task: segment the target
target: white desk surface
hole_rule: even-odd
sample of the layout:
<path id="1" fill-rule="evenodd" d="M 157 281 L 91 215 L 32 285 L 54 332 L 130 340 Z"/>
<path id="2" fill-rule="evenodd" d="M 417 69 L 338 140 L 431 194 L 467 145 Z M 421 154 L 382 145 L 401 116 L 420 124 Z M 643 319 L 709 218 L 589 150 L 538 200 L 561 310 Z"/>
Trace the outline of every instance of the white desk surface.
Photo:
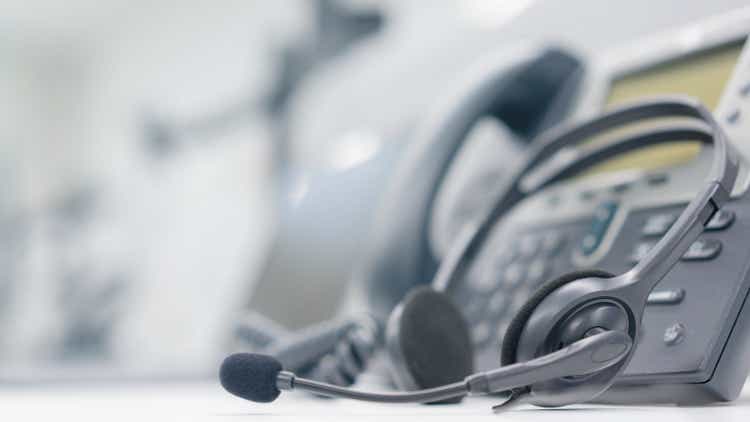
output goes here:
<path id="1" fill-rule="evenodd" d="M 225 393 L 217 383 L 184 383 L 136 384 L 90 386 L 0 387 L 0 420 L 5 421 L 100 421 L 274 421 L 295 420 L 332 422 L 337 421 L 367 420 L 392 422 L 422 420 L 465 420 L 542 421 L 617 421 L 638 422 L 682 420 L 714 422 L 750 422 L 750 383 L 741 396 L 736 402 L 702 407 L 648 406 L 615 406 L 581 405 L 558 409 L 541 409 L 530 406 L 523 406 L 502 414 L 493 414 L 489 408 L 498 400 L 485 397 L 469 398 L 459 405 L 386 405 L 314 398 L 303 393 L 289 393 L 270 404 L 257 404 L 244 401 Z"/>

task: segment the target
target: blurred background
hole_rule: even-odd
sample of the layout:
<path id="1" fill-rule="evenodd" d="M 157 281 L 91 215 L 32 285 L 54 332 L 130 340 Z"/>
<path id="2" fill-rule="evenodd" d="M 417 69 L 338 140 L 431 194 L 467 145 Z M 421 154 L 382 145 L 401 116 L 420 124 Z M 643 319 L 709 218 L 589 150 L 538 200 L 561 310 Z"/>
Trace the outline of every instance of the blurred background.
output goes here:
<path id="1" fill-rule="evenodd" d="M 242 342 L 262 344 L 270 339 L 337 315 L 344 306 L 352 274 L 365 251 L 379 199 L 421 120 L 470 69 L 489 54 L 513 64 L 528 45 L 553 44 L 569 47 L 585 65 L 591 56 L 670 27 L 742 7 L 747 1 L 632 0 L 627 2 L 529 0 L 379 1 L 337 0 L 278 1 L 4 0 L 0 3 L 0 310 L 0 382 L 26 382 L 94 376 L 173 377 L 212 376 L 221 357 Z M 262 330 L 242 331 L 247 319 Z M 491 140 L 497 135 L 497 127 L 481 136 Z"/>

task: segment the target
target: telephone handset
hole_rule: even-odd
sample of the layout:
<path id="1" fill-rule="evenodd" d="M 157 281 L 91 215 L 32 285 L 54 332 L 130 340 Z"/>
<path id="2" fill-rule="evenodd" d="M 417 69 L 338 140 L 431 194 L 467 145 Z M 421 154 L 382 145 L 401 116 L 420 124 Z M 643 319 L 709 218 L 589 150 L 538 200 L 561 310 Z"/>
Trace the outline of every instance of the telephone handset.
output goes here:
<path id="1" fill-rule="evenodd" d="M 571 106 L 583 74 L 583 66 L 579 60 L 566 51 L 554 48 L 546 50 L 510 67 L 484 66 L 456 95 L 449 97 L 445 107 L 436 110 L 418 132 L 394 178 L 395 183 L 386 193 L 372 233 L 370 253 L 357 275 L 361 294 L 369 303 L 369 308 L 378 319 L 385 320 L 396 303 L 415 285 L 430 283 L 441 257 L 435 255 L 445 248 L 433 243 L 451 244 L 463 221 L 448 221 L 452 227 L 435 234 L 436 202 L 446 202 L 440 192 L 456 171 L 452 165 L 464 146 L 464 141 L 480 119 L 490 117 L 507 127 L 508 139 L 498 139 L 494 141 L 508 144 L 521 143 L 521 147 L 509 144 L 504 153 L 510 156 L 499 157 L 502 171 L 511 162 L 521 160 L 525 143 L 543 130 L 561 121 Z M 482 212 L 482 204 L 477 204 L 473 213 Z M 466 198 L 455 198 L 454 203 L 461 202 Z"/>

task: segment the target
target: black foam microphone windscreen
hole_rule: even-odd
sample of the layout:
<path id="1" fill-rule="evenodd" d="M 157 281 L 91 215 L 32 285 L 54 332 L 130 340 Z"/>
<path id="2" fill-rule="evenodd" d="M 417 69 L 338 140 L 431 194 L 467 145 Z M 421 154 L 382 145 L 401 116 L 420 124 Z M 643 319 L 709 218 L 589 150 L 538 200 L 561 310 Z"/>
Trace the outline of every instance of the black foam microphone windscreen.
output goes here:
<path id="1" fill-rule="evenodd" d="M 280 392 L 276 384 L 278 374 L 282 371 L 282 364 L 274 357 L 258 354 L 239 353 L 228 356 L 223 362 L 220 369 L 220 382 L 227 391 L 239 397 L 256 402 L 271 402 L 279 396 Z"/>

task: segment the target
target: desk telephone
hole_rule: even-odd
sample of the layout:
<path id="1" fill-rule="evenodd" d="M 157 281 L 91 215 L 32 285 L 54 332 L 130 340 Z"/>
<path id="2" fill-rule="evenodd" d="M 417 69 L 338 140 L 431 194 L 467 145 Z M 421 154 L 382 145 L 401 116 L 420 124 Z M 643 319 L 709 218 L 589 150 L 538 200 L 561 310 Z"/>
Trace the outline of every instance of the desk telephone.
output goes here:
<path id="1" fill-rule="evenodd" d="M 697 178 L 705 175 L 710 164 L 710 154 L 703 151 L 688 163 L 671 163 L 665 167 L 614 171 L 594 170 L 593 175 L 559 183 L 535 194 L 494 225 L 489 237 L 463 277 L 442 286 L 462 311 L 470 326 L 477 370 L 497 367 L 501 340 L 512 319 L 536 289 L 551 277 L 581 268 L 600 268 L 615 274 L 628 270 L 646 254 L 674 222 L 694 192 Z M 748 275 L 750 264 L 750 198 L 744 168 L 728 204 L 714 216 L 705 231 L 649 296 L 643 321 L 643 328 L 632 359 L 613 387 L 597 399 L 604 402 L 684 402 L 730 400 L 738 395 L 750 368 L 750 312 L 744 306 L 750 282 Z M 721 81 L 721 101 L 715 111 L 733 144 L 746 156 L 750 148 L 750 49 L 746 46 L 740 58 L 736 58 L 745 41 L 735 35 L 687 57 L 667 57 L 666 64 L 636 66 L 632 74 L 610 83 L 609 93 L 621 92 L 618 83 L 636 85 L 642 81 L 628 79 L 653 77 L 658 72 L 683 71 L 692 65 L 697 72 L 712 59 L 734 53 L 736 64 L 729 80 Z M 383 270 L 381 282 L 389 277 L 398 278 L 405 265 L 393 270 L 393 261 L 387 261 L 389 265 L 374 268 Z M 410 277 L 420 279 L 419 264 L 413 264 Z M 683 147 L 672 151 L 676 155 L 686 155 Z M 643 95 L 660 94 L 658 86 L 654 92 L 639 92 Z M 719 98 L 705 98 L 706 102 L 714 102 Z"/>
<path id="2" fill-rule="evenodd" d="M 691 94 L 707 104 L 719 100 L 712 117 L 693 110 L 692 100 L 669 100 L 624 107 L 570 128 L 563 128 L 540 140 L 541 165 L 531 165 L 518 184 L 534 186 L 506 212 L 485 215 L 481 225 L 468 223 L 441 257 L 430 256 L 428 229 L 413 237 L 413 227 L 423 227 L 424 213 L 401 209 L 415 203 L 417 209 L 433 203 L 448 167 L 471 125 L 465 115 L 449 116 L 428 131 L 398 175 L 401 182 L 387 195 L 371 258 L 361 273 L 375 319 L 389 320 L 385 336 L 390 350 L 394 341 L 400 351 L 390 354 L 396 384 L 404 390 L 421 390 L 397 396 L 332 391 L 302 378 L 300 388 L 321 393 L 377 401 L 436 401 L 481 392 L 504 391 L 499 386 L 521 385 L 492 378 L 500 374 L 512 380 L 523 371 L 531 372 L 555 363 L 585 352 L 601 365 L 589 372 L 575 372 L 556 377 L 536 375 L 526 388 L 513 388 L 512 397 L 531 397 L 532 404 L 555 406 L 590 400 L 611 403 L 660 402 L 697 403 L 736 399 L 750 370 L 750 311 L 746 303 L 750 283 L 750 199 L 746 162 L 750 149 L 750 43 L 746 43 L 747 26 L 727 26 L 686 52 L 682 47 L 663 54 L 660 61 L 634 60 L 609 73 L 604 101 L 620 95 Z M 600 134 L 605 124 L 638 123 L 629 129 L 644 130 L 643 117 L 702 116 L 703 123 L 672 120 L 663 123 L 682 126 L 685 141 L 712 138 L 715 148 L 669 145 L 649 152 L 661 157 L 656 163 L 642 155 L 609 160 L 609 145 L 598 138 L 575 147 L 555 149 L 555 155 L 545 156 L 546 141 L 580 137 L 568 133 Z M 631 301 L 612 286 L 612 298 L 597 297 L 597 306 L 572 305 L 568 308 L 554 302 L 583 291 L 608 279 L 617 280 L 640 269 L 661 273 L 644 296 L 642 312 L 620 314 L 621 304 Z M 413 340 L 423 334 L 437 355 L 454 353 L 440 376 L 423 376 L 417 366 L 435 364 L 409 355 Z M 732 56 L 720 91 L 692 93 L 697 76 L 726 56 Z M 446 300 L 454 304 L 468 328 L 468 337 L 436 335 L 444 344 L 418 330 L 431 331 L 437 320 L 454 318 Z M 294 389 L 294 374 L 275 369 L 274 364 L 240 361 L 266 370 L 279 389 Z M 418 318 L 420 324 L 391 322 L 427 302 L 440 311 Z M 705 195 L 699 213 L 695 194 L 707 173 L 721 186 Z M 391 311 L 410 285 L 431 282 L 430 291 L 444 292 L 446 299 L 424 291 L 411 293 Z M 619 151 L 631 153 L 637 141 L 652 142 L 659 136 L 633 136 Z M 580 109 L 592 106 L 585 92 L 577 97 Z M 629 332 L 632 340 L 625 341 L 611 333 Z M 537 310 L 548 302 L 558 306 L 554 311 Z M 470 351 L 468 364 L 455 358 Z M 594 345 L 597 341 L 615 348 L 607 351 Z M 271 401 L 279 392 L 263 390 Z M 551 283 L 544 283 L 561 274 L 571 274 Z M 638 51 L 635 57 L 649 57 L 648 51 Z M 409 333 L 393 333 L 394 326 Z M 714 135 L 705 135 L 706 124 Z M 482 112 L 479 107 L 463 113 Z"/>

